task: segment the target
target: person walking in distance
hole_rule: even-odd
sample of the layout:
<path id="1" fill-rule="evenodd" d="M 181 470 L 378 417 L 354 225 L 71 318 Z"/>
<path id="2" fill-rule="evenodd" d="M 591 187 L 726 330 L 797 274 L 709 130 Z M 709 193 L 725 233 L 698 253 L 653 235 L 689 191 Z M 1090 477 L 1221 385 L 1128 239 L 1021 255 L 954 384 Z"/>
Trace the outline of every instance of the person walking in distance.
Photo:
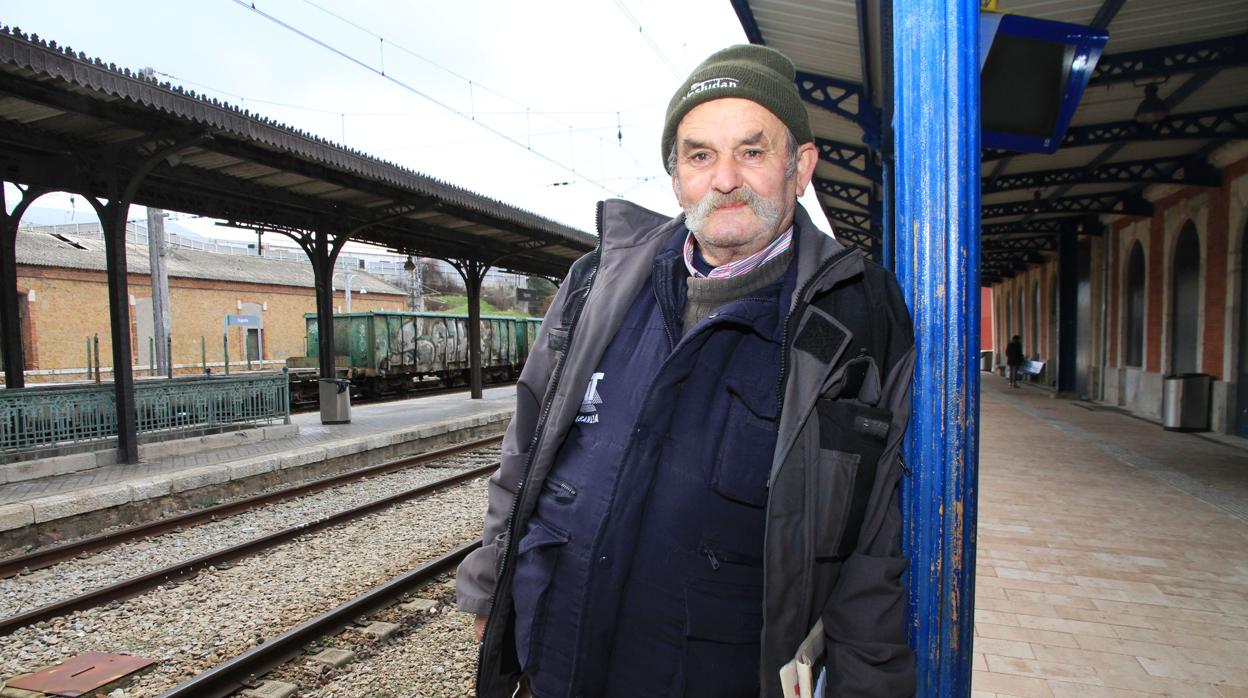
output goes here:
<path id="1" fill-rule="evenodd" d="M 1024 361 L 1024 355 L 1020 335 L 1014 335 L 1011 339 L 1006 348 L 1006 359 L 1010 384 L 1011 387 L 1017 388 L 1020 369 Z"/>
<path id="2" fill-rule="evenodd" d="M 617 199 L 598 204 L 600 247 L 574 264 L 552 303 L 517 386 L 517 408 L 504 439 L 501 468 L 491 479 L 482 546 L 465 559 L 457 574 L 457 605 L 473 615 L 481 647 L 476 690 L 484 698 L 531 694 L 540 698 L 636 696 L 780 697 L 793 694 L 781 675 L 805 641 L 820 647 L 814 668 L 828 696 L 910 696 L 915 688 L 914 656 L 906 641 L 898 484 L 906 471 L 898 455 L 909 412 L 915 331 L 894 275 L 815 227 L 797 200 L 811 181 L 819 157 L 790 59 L 772 49 L 741 44 L 707 57 L 675 91 L 667 110 L 660 151 L 683 214 L 671 219 Z"/>

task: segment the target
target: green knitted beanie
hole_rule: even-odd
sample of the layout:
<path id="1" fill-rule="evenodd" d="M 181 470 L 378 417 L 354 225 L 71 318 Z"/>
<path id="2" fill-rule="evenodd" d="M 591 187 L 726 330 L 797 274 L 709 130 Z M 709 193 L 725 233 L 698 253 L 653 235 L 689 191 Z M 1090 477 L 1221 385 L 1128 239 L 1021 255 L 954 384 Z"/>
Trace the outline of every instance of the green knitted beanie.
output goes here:
<path id="1" fill-rule="evenodd" d="M 789 128 L 799 145 L 814 140 L 807 112 L 796 89 L 794 64 L 780 52 L 766 47 L 746 44 L 728 47 L 713 54 L 700 64 L 684 82 L 669 102 L 661 145 L 665 169 L 675 140 L 678 125 L 687 113 L 700 104 L 721 98 L 741 98 L 755 102 L 767 109 Z"/>

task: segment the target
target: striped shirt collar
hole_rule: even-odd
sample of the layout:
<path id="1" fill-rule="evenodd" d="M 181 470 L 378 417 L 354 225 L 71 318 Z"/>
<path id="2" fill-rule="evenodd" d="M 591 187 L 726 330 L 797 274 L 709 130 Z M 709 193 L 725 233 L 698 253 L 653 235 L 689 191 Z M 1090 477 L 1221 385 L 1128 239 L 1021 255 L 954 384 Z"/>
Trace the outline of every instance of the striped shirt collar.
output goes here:
<path id="1" fill-rule="evenodd" d="M 750 256 L 713 268 L 708 274 L 704 274 L 696 269 L 693 262 L 695 251 L 695 240 L 692 232 L 688 233 L 684 246 L 684 260 L 690 275 L 696 278 L 729 278 L 744 274 L 783 253 L 791 247 L 793 229 L 791 225 L 786 231 L 775 239 L 769 246 Z"/>

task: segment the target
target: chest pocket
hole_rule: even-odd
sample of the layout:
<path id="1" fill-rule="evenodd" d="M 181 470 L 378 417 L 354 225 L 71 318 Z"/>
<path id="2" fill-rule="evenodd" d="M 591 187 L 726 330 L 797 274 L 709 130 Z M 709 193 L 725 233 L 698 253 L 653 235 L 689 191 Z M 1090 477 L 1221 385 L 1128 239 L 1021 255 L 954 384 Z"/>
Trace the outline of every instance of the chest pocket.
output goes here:
<path id="1" fill-rule="evenodd" d="M 767 483 L 777 438 L 777 401 L 772 387 L 737 378 L 727 385 L 729 405 L 720 443 L 711 475 L 711 489 L 727 499 L 754 507 L 764 507 L 767 497 Z"/>
<path id="2" fill-rule="evenodd" d="M 820 456 L 818 467 L 814 469 L 815 517 L 819 530 L 816 539 L 816 556 L 823 559 L 839 560 L 849 556 L 855 548 L 891 423 L 892 411 L 841 400 L 820 399 L 817 404 L 820 435 Z"/>

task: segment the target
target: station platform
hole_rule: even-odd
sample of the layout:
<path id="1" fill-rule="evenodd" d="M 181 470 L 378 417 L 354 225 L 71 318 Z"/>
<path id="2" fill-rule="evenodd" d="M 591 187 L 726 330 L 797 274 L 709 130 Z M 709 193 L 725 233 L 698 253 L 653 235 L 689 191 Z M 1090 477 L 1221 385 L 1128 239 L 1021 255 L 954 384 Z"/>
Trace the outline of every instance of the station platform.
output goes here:
<path id="1" fill-rule="evenodd" d="M 1225 698 L 1248 696 L 1248 462 L 1248 445 L 1207 435 L 1166 432 L 1160 426 L 1096 404 L 1052 398 L 1052 392 L 1026 386 L 1012 390 L 1005 379 L 986 373 L 982 375 L 980 475 L 973 686 L 973 696 L 1080 697 L 1172 696 Z"/>
<path id="2" fill-rule="evenodd" d="M 1060 399 L 1039 388 L 1010 389 L 1005 379 L 984 373 L 982 379 L 981 428 L 973 695 L 1041 697 L 1160 696 L 1248 697 L 1248 515 L 1248 444 L 1203 434 L 1175 433 L 1107 406 Z M 479 402 L 458 394 L 356 407 L 350 425 L 322 426 L 316 413 L 296 416 L 299 435 L 93 471 L 0 485 L 0 525 L 15 511 L 53 513 L 105 502 L 105 494 L 128 491 L 131 499 L 165 489 L 171 494 L 152 497 L 150 506 L 168 505 L 174 495 L 220 496 L 237 476 L 268 468 L 250 478 L 291 477 L 283 465 L 305 461 L 309 468 L 337 457 L 380 457 L 396 448 L 438 447 L 437 439 L 460 440 L 501 431 L 513 409 L 514 388 L 494 388 Z M 25 525 L 0 529 L 0 540 L 32 527 L 28 512 Z M 201 478 L 219 479 L 213 491 Z"/>
<path id="3" fill-rule="evenodd" d="M 279 425 L 156 444 L 140 448 L 141 463 L 103 465 L 75 471 L 31 477 L 29 470 L 39 468 L 40 460 L 20 464 L 28 477 L 0 484 L 0 556 L 18 553 L 35 546 L 98 532 L 105 527 L 154 519 L 168 513 L 209 504 L 291 482 L 381 463 L 461 442 L 502 433 L 514 410 L 515 387 L 485 389 L 483 400 L 471 400 L 466 392 L 355 406 L 349 424 L 323 425 L 317 412 L 291 416 L 292 425 Z"/>

